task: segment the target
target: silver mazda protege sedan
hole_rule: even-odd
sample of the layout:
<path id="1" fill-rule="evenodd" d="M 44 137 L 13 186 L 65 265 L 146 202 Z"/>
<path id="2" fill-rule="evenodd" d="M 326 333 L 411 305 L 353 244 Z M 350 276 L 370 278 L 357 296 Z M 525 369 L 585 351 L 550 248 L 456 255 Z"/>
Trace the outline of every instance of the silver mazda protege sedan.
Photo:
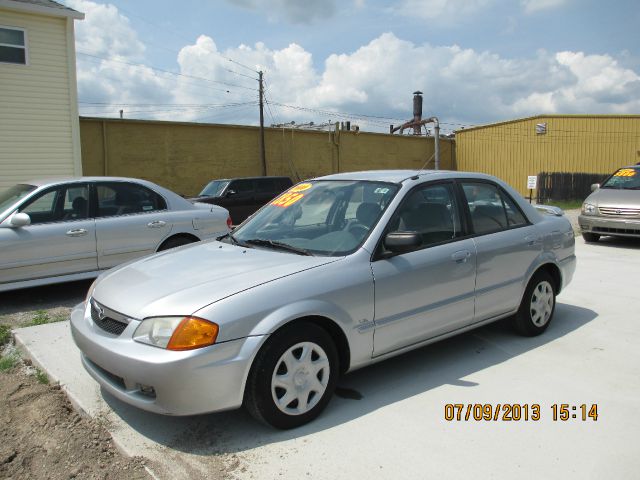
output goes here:
<path id="1" fill-rule="evenodd" d="M 553 317 L 556 296 L 570 281 L 575 270 L 574 235 L 568 220 L 560 214 L 540 214 L 504 182 L 484 174 L 435 171 L 372 171 L 331 175 L 300 183 L 277 197 L 229 234 L 210 241 L 150 256 L 102 274 L 90 289 L 86 302 L 72 311 L 72 333 L 87 371 L 108 391 L 121 400 L 145 410 L 170 415 L 190 415 L 236 408 L 244 404 L 256 418 L 278 428 L 293 428 L 312 420 L 327 406 L 340 374 L 509 316 L 518 332 L 531 336 L 544 332 Z"/>

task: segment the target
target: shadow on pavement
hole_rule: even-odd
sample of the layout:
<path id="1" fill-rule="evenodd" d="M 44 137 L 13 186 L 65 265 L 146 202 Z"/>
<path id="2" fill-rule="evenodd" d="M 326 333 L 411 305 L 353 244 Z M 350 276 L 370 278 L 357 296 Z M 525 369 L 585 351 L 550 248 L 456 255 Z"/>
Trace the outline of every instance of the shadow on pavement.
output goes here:
<path id="1" fill-rule="evenodd" d="M 72 307 L 84 300 L 87 292 L 93 280 L 84 280 L 82 281 L 71 282 L 4 292 L 0 293 L 0 315 L 6 315 L 25 311 L 29 311 L 59 307 Z"/>
<path id="2" fill-rule="evenodd" d="M 586 245 L 600 246 L 604 248 L 615 248 L 636 250 L 640 250 L 640 238 L 622 237 L 616 237 L 604 236 L 599 239 L 598 242 L 593 243 L 589 243 Z"/>
<path id="3" fill-rule="evenodd" d="M 471 374 L 501 363 L 560 338 L 580 328 L 598 316 L 594 311 L 573 305 L 558 303 L 553 323 L 543 335 L 531 338 L 520 337 L 512 331 L 508 321 L 499 322 L 413 351 L 346 375 L 338 384 L 341 388 L 361 395 L 361 400 L 334 397 L 325 412 L 317 419 L 309 424 L 294 430 L 278 431 L 259 424 L 242 409 L 234 411 L 189 417 L 167 417 L 139 410 L 121 402 L 103 390 L 102 395 L 115 413 L 140 434 L 160 444 L 181 452 L 204 456 L 245 451 L 263 445 L 305 436 L 344 424 L 383 407 L 447 384 L 473 388 L 476 384 L 461 379 Z"/>

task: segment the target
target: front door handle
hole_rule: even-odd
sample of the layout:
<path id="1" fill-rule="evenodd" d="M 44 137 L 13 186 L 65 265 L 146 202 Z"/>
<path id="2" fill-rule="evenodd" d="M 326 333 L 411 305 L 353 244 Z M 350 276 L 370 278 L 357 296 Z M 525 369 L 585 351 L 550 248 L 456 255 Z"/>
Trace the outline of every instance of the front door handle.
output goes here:
<path id="1" fill-rule="evenodd" d="M 84 229 L 80 228 L 82 229 L 73 229 L 66 232 L 66 235 L 72 237 L 78 237 L 85 236 L 88 232 L 88 230 Z"/>
<path id="2" fill-rule="evenodd" d="M 147 227 L 152 228 L 161 228 L 165 226 L 166 224 L 166 222 L 159 220 L 155 221 L 154 221 L 147 224 Z"/>
<path id="3" fill-rule="evenodd" d="M 470 256 L 471 256 L 471 252 L 467 250 L 463 250 L 455 252 L 451 255 L 451 259 L 457 263 L 465 263 Z"/>

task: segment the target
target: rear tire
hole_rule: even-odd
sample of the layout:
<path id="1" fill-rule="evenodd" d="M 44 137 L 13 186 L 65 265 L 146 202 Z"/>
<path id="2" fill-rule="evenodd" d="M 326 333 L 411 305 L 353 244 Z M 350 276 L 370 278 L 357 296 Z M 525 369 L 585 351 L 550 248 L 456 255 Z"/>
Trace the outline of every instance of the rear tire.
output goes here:
<path id="1" fill-rule="evenodd" d="M 582 232 L 582 236 L 586 243 L 593 243 L 598 241 L 601 235 L 589 232 Z"/>
<path id="2" fill-rule="evenodd" d="M 180 236 L 172 237 L 168 239 L 158 248 L 158 252 L 185 245 L 195 242 L 197 240 L 188 237 Z"/>
<path id="3" fill-rule="evenodd" d="M 310 322 L 300 322 L 279 331 L 272 335 L 257 354 L 248 377 L 245 392 L 244 404 L 252 416 L 263 423 L 279 429 L 289 429 L 298 427 L 313 420 L 322 412 L 329 402 L 334 391 L 339 373 L 339 360 L 336 347 L 330 335 L 320 327 Z"/>
<path id="4" fill-rule="evenodd" d="M 513 318 L 513 325 L 517 332 L 525 336 L 536 336 L 542 334 L 548 327 L 553 317 L 555 306 L 556 289 L 555 282 L 551 276 L 545 271 L 538 271 L 531 279 L 525 291 L 519 310 Z"/>

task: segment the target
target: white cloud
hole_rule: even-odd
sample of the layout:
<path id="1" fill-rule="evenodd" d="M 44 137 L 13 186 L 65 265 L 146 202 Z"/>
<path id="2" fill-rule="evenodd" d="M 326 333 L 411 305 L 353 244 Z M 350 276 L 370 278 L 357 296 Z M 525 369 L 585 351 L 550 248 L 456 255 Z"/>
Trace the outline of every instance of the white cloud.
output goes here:
<path id="1" fill-rule="evenodd" d="M 212 37 L 201 35 L 195 43 L 183 47 L 176 59 L 182 76 L 163 74 L 143 66 L 135 66 L 79 57 L 78 80 L 81 101 L 137 104 L 142 103 L 196 105 L 168 111 L 160 105 L 138 114 L 133 106 L 125 108 L 125 116 L 179 120 L 203 120 L 253 124 L 257 123 L 257 82 L 238 73 L 251 77 L 256 75 L 224 57 L 264 70 L 268 89 L 267 96 L 277 122 L 343 120 L 336 114 L 325 114 L 317 110 L 329 110 L 404 119 L 411 118 L 412 91 L 424 91 L 424 115 L 436 115 L 444 122 L 481 123 L 543 113 L 631 113 L 640 111 L 640 76 L 626 61 L 624 65 L 611 55 L 592 55 L 581 52 L 537 52 L 534 57 L 509 59 L 491 52 L 450 45 L 415 44 L 386 32 L 353 52 L 329 55 L 321 67 L 314 66 L 312 54 L 296 42 L 280 49 L 271 49 L 266 44 L 242 45 L 220 51 Z M 86 8 L 92 2 L 76 0 L 93 27 L 79 36 L 78 43 L 88 42 L 87 34 L 96 45 L 114 46 L 113 32 L 128 32 L 133 46 L 139 41 L 123 16 L 111 11 L 110 28 L 100 28 L 99 23 L 91 18 L 97 10 Z M 363 128 L 386 131 L 389 123 L 396 120 L 355 119 Z M 289 109 L 273 103 L 301 106 L 314 111 Z M 201 106 L 239 103 L 245 104 L 226 108 Z M 80 111 L 86 115 L 99 112 L 86 107 Z M 145 50 L 143 46 L 131 54 L 135 57 Z M 121 52 L 119 58 L 131 59 Z M 117 115 L 117 106 L 110 109 Z"/>
<path id="2" fill-rule="evenodd" d="M 544 10 L 549 10 L 553 9 L 558 8 L 566 4 L 569 0 L 522 0 L 521 2 L 524 9 L 525 13 L 529 14 Z"/>
<path id="3" fill-rule="evenodd" d="M 76 23 L 76 46 L 77 50 L 100 56 L 118 57 L 132 59 L 139 59 L 143 57 L 145 50 L 145 46 L 138 38 L 137 34 L 130 24 L 128 18 L 119 13 L 116 7 L 109 4 L 105 5 L 86 0 L 66 0 L 68 6 L 86 14 L 85 20 Z"/>
<path id="4" fill-rule="evenodd" d="M 270 20 L 274 21 L 282 19 L 291 23 L 300 24 L 308 24 L 316 21 L 330 18 L 336 13 L 336 7 L 335 0 L 317 0 L 311 1 L 289 0 L 227 0 L 228 2 L 241 7 L 258 11 L 263 12 L 267 15 Z M 365 0 L 356 0 L 356 3 L 363 3 Z"/>

